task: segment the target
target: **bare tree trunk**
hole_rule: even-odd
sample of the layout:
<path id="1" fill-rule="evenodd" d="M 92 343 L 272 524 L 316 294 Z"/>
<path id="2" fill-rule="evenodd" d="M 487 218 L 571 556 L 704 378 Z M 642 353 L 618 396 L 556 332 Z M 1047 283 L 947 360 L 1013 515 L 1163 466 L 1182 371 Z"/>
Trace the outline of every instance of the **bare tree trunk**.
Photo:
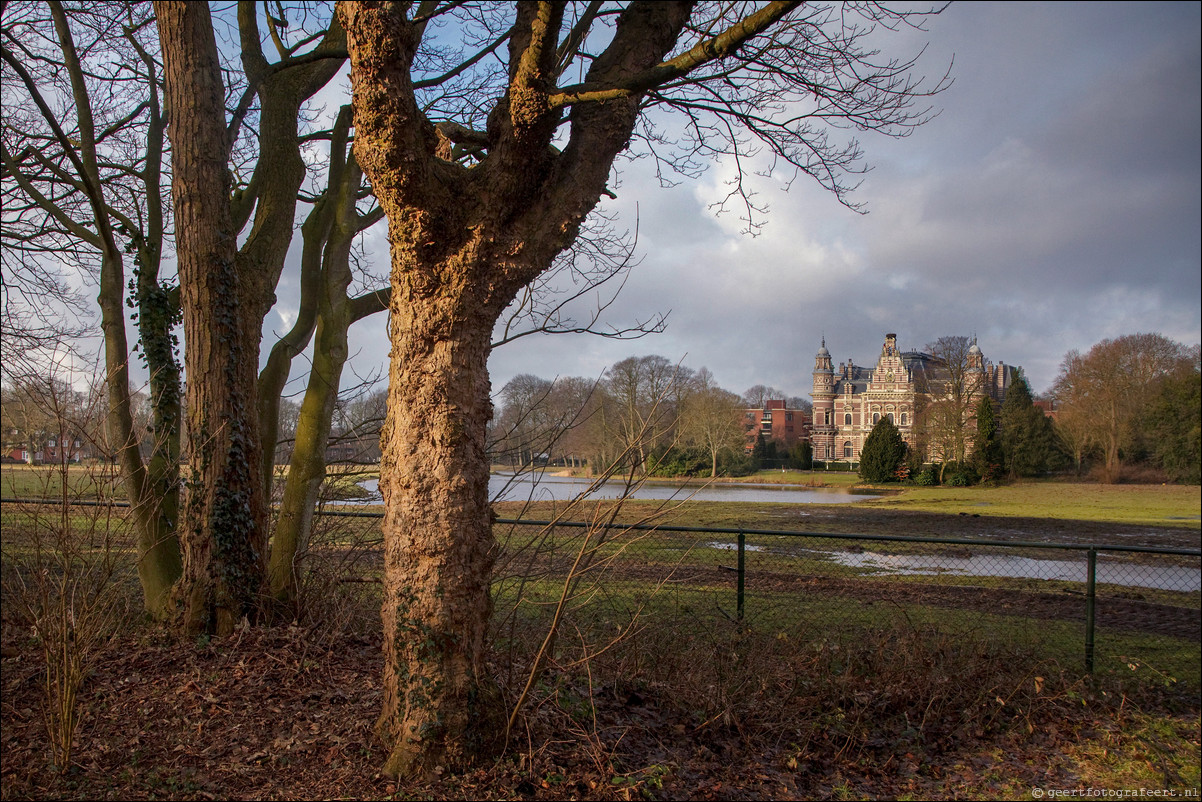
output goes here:
<path id="1" fill-rule="evenodd" d="M 19 160 L 14 161 L 3 146 L 5 172 L 55 221 L 54 229 L 63 226 L 72 236 L 98 250 L 101 259 L 99 295 L 107 388 L 107 436 L 132 506 L 138 553 L 137 565 L 147 611 L 159 619 L 169 614 L 169 591 L 179 574 L 180 562 L 169 503 L 160 504 L 154 490 L 158 485 L 158 464 L 152 465 L 150 478 L 140 455 L 131 409 L 124 299 L 125 282 L 123 248 L 118 245 L 113 227 L 114 213 L 105 200 L 97 147 L 96 125 L 86 79 L 66 12 L 60 2 L 48 3 L 62 56 L 62 67 L 69 76 L 77 123 L 76 138 L 69 138 L 58 122 L 58 114 L 47 104 L 38 87 L 38 80 L 5 49 L 4 60 L 25 87 L 76 174 L 69 182 L 76 184 L 90 207 L 91 222 L 77 224 L 65 210 L 35 187 L 43 178 L 25 172 Z M 150 190 L 157 186 L 160 151 L 156 150 L 155 135 L 159 131 L 152 121 L 148 135 L 148 149 L 140 178 Z M 153 243 L 161 232 L 160 218 L 150 202 L 148 240 Z M 148 101 L 153 118 L 157 113 L 157 95 L 152 88 Z M 30 439 L 28 461 L 33 464 L 38 445 Z M 147 354 L 152 370 L 157 366 L 149 350 Z M 64 175 L 56 173 L 52 183 L 58 185 Z M 139 250 L 145 252 L 146 240 L 140 240 Z"/>
<path id="2" fill-rule="evenodd" d="M 227 160 L 229 150 L 220 65 L 207 3 L 155 2 L 162 47 L 166 96 L 171 113 L 169 135 L 173 148 L 173 196 L 184 331 L 191 475 L 180 536 L 183 549 L 183 574 L 178 588 L 183 607 L 183 632 L 228 634 L 242 617 L 254 617 L 264 573 L 266 519 L 262 484 L 259 478 L 259 448 L 255 392 L 258 354 L 246 345 L 258 343 L 258 332 L 246 331 L 245 283 L 236 266 L 236 241 L 230 212 Z"/>
<path id="3" fill-rule="evenodd" d="M 572 242 L 603 191 L 614 157 L 627 143 L 638 114 L 639 97 L 627 95 L 596 108 L 573 110 L 573 142 L 561 151 L 550 146 L 562 114 L 547 101 L 557 61 L 557 36 L 564 18 L 564 3 L 518 4 L 510 49 L 510 86 L 489 117 L 487 162 L 470 170 L 448 158 L 454 152 L 417 105 L 410 72 L 425 26 L 406 4 L 342 2 L 337 9 L 347 30 L 354 96 L 355 152 L 388 219 L 391 254 L 391 350 L 388 410 L 382 441 L 381 488 L 385 502 L 384 707 L 377 729 L 392 745 L 384 770 L 391 775 L 418 776 L 477 760 L 503 731 L 503 708 L 484 667 L 485 639 L 491 608 L 489 589 L 495 556 L 487 491 L 486 427 L 492 412 L 487 364 L 492 328 L 507 304 Z M 591 74 L 659 63 L 688 18 L 688 4 L 659 3 L 639 5 L 623 35 L 631 40 L 595 63 Z"/>
<path id="4" fill-rule="evenodd" d="M 300 412 L 292 457 L 271 546 L 269 573 L 271 595 L 278 602 L 289 604 L 295 601 L 297 585 L 295 562 L 297 553 L 305 544 L 311 532 L 314 509 L 321 484 L 326 474 L 326 449 L 343 369 L 348 356 L 348 329 L 356 318 L 353 303 L 345 294 L 351 281 L 350 250 L 361 221 L 355 211 L 356 194 L 361 184 L 361 172 L 352 158 L 346 166 L 344 180 L 331 181 L 328 202 L 332 207 L 333 226 L 324 226 L 330 233 L 320 274 L 321 286 L 317 303 L 316 341 L 308 385 Z M 336 147 L 345 147 L 344 137 L 336 140 Z"/>
<path id="5" fill-rule="evenodd" d="M 317 324 L 316 345 L 307 388 L 298 418 L 294 446 L 272 540 L 268 571 L 271 596 L 277 602 L 287 605 L 296 600 L 297 580 L 295 562 L 298 551 L 303 548 L 310 534 L 319 491 L 326 474 L 325 451 L 331 428 L 332 415 L 347 351 L 347 326 L 320 317 Z"/>
<path id="6" fill-rule="evenodd" d="M 181 559 L 178 539 L 170 524 L 174 521 L 175 508 L 170 504 L 177 496 L 159 497 L 156 478 L 162 476 L 163 468 L 155 464 L 150 476 L 141 458 L 132 416 L 129 386 L 128 353 L 123 304 L 123 273 L 120 263 L 105 257 L 102 262 L 100 300 L 104 335 L 108 408 L 107 429 L 112 445 L 115 449 L 127 495 L 130 500 L 137 534 L 137 569 L 147 612 L 156 620 L 166 619 L 173 608 L 170 602 L 172 587 L 181 574 Z"/>

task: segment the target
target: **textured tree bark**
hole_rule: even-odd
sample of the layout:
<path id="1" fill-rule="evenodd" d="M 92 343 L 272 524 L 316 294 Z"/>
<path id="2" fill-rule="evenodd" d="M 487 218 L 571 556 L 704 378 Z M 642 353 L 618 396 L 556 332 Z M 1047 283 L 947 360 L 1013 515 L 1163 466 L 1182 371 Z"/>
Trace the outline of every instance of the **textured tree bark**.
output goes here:
<path id="1" fill-rule="evenodd" d="M 185 634 L 227 634 L 244 617 L 254 618 L 264 573 L 266 519 L 263 489 L 258 474 L 259 441 L 255 397 L 257 358 L 258 331 L 248 331 L 246 284 L 237 266 L 235 233 L 230 213 L 227 162 L 229 146 L 225 124 L 224 89 L 209 11 L 206 3 L 155 2 L 164 64 L 165 92 L 171 115 L 168 133 L 173 147 L 173 198 L 185 342 L 190 476 L 180 537 L 183 550 L 183 573 L 177 591 L 182 603 L 181 628 Z"/>
<path id="2" fill-rule="evenodd" d="M 549 103 L 563 3 L 519 3 L 509 47 L 509 88 L 488 119 L 489 155 L 471 170 L 443 158 L 438 135 L 415 101 L 410 70 L 425 24 L 407 19 L 408 3 L 342 2 L 337 8 L 347 32 L 354 94 L 355 152 L 388 219 L 391 256 L 391 344 L 388 409 L 382 440 L 381 488 L 385 502 L 384 708 L 376 729 L 392 746 L 384 770 L 391 775 L 421 776 L 477 760 L 504 731 L 504 712 L 484 665 L 494 550 L 487 486 L 486 425 L 492 414 L 487 362 L 493 325 L 520 288 L 550 267 L 555 255 L 571 243 L 604 190 L 613 159 L 626 145 L 638 114 L 639 98 L 632 95 L 572 111 L 572 139 L 561 152 L 550 147 L 563 112 Z M 637 6 L 630 24 L 618 26 L 620 40 L 589 70 L 593 77 L 658 63 L 672 45 L 689 14 L 689 4 L 661 3 Z"/>
<path id="3" fill-rule="evenodd" d="M 463 765 L 488 748 L 485 738 L 498 736 L 499 700 L 484 669 L 485 637 L 491 606 L 489 590 L 495 550 L 487 494 L 488 470 L 484 433 L 492 411 L 487 366 L 491 325 L 472 297 L 451 297 L 450 287 L 431 287 L 425 292 L 408 281 L 401 302 L 393 305 L 393 355 L 390 372 L 389 419 L 383 442 L 381 484 L 386 510 L 384 630 L 386 642 L 385 701 L 378 729 L 394 746 L 384 770 L 395 775 L 427 774 L 440 765 Z"/>

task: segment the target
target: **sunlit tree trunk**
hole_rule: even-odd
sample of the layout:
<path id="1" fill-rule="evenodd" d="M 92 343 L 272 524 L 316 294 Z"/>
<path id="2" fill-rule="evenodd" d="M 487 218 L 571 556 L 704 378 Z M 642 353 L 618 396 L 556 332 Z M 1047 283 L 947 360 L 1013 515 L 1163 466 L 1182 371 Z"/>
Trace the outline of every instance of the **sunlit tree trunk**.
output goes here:
<path id="1" fill-rule="evenodd" d="M 463 295 L 394 265 L 394 276 L 407 284 L 400 303 L 394 304 L 388 423 L 382 442 L 381 486 L 386 510 L 384 629 L 386 644 L 385 700 L 379 728 L 394 746 L 385 769 L 394 774 L 426 773 L 443 764 L 462 764 L 487 745 L 464 740 L 469 732 L 497 737 L 498 698 L 483 667 L 485 636 L 491 607 L 489 590 L 495 551 L 487 493 L 489 470 L 484 434 L 492 410 L 487 365 L 492 319 L 474 294 Z"/>
<path id="2" fill-rule="evenodd" d="M 483 665 L 494 549 L 487 493 L 486 427 L 491 413 L 487 360 L 493 324 L 521 288 L 550 268 L 556 256 L 573 242 L 604 191 L 614 160 L 629 142 L 647 90 L 670 81 L 699 64 L 724 58 L 793 9 L 796 3 L 773 3 L 733 22 L 730 29 L 688 51 L 674 65 L 660 63 L 677 42 L 694 6 L 687 2 L 634 3 L 621 10 L 608 48 L 589 57 L 588 76 L 577 92 L 552 97 L 562 67 L 585 37 L 598 5 L 582 16 L 585 26 L 564 37 L 567 3 L 517 3 L 508 39 L 506 86 L 488 115 L 486 132 L 466 132 L 481 158 L 470 167 L 457 162 L 455 145 L 466 129 L 451 122 L 436 129 L 414 94 L 413 65 L 427 22 L 455 5 L 434 3 L 339 2 L 338 12 L 347 32 L 354 100 L 355 152 L 388 219 L 391 260 L 390 382 L 380 481 L 385 504 L 384 707 L 377 729 L 391 746 L 386 773 L 415 777 L 466 764 L 487 751 L 488 743 L 500 734 L 497 700 Z M 567 141 L 555 140 L 562 123 L 570 132 Z"/>

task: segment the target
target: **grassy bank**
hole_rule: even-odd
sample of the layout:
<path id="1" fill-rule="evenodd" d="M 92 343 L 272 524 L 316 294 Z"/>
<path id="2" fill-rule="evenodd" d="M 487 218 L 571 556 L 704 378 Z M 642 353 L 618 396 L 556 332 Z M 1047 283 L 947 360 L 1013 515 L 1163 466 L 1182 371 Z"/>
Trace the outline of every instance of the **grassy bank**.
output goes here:
<path id="1" fill-rule="evenodd" d="M 1157 485 L 1109 485 L 1048 480 L 1035 482 L 1023 482 L 996 487 L 956 488 L 952 487 L 910 488 L 862 503 L 886 509 L 931 512 L 947 514 L 976 514 L 1003 517 L 1030 517 L 1054 520 L 1074 520 L 1175 527 L 1198 530 L 1202 524 L 1202 497 L 1197 486 Z"/>

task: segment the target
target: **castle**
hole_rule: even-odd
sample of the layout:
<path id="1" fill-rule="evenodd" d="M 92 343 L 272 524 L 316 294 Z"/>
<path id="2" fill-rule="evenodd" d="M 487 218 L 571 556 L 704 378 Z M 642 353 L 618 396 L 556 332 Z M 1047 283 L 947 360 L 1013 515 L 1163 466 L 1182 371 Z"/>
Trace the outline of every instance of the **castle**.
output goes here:
<path id="1" fill-rule="evenodd" d="M 949 364 L 947 355 L 938 356 L 918 351 L 898 351 L 896 334 L 888 333 L 874 367 L 854 365 L 850 359 L 835 370 L 824 338 L 815 358 L 813 374 L 813 415 L 810 433 L 814 460 L 857 461 L 872 427 L 884 416 L 891 420 L 911 448 L 925 435 L 928 451 L 929 458 L 952 459 L 947 445 L 930 441 L 930 432 L 921 432 L 914 418 L 952 394 L 952 382 L 961 374 L 959 383 L 968 399 L 963 404 L 970 414 L 983 393 L 1000 405 L 1018 370 L 1001 362 L 996 366 L 986 360 L 974 339 L 963 355 L 962 369 Z"/>

